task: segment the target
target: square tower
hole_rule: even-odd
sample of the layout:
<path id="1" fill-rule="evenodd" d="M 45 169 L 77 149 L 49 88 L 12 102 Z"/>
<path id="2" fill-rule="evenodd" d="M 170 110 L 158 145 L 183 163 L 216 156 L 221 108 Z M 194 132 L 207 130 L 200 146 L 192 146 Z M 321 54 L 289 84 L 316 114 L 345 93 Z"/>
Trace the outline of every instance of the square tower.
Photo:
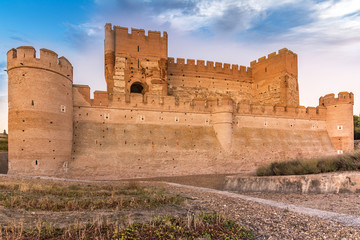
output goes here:
<path id="1" fill-rule="evenodd" d="M 259 104 L 281 105 L 288 106 L 299 106 L 299 100 L 298 77 L 297 54 L 285 48 L 276 53 L 276 52 L 270 54 L 266 57 L 259 58 L 258 61 L 251 62 L 253 82 L 253 89 L 254 101 Z"/>
<path id="2" fill-rule="evenodd" d="M 116 26 L 112 28 L 111 24 L 106 24 L 105 29 L 105 76 L 107 84 L 107 88 L 110 98 L 114 95 L 121 94 L 129 94 L 134 93 L 167 96 L 167 34 L 165 31 L 162 37 L 160 32 L 152 31 L 148 31 L 148 36 L 143 29 L 131 29 L 131 33 L 128 32 L 128 28 Z"/>

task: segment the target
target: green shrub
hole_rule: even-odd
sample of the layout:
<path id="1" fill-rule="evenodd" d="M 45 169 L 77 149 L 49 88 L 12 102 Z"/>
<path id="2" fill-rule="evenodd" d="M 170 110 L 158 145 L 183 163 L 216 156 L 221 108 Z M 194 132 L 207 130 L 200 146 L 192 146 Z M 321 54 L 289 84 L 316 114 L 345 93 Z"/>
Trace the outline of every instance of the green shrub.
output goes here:
<path id="1" fill-rule="evenodd" d="M 3 150 L 8 151 L 8 146 L 6 145 L 0 145 L 0 150 Z"/>
<path id="2" fill-rule="evenodd" d="M 297 175 L 312 174 L 332 172 L 341 171 L 356 171 L 360 170 L 360 151 L 353 152 L 355 153 L 345 155 L 341 155 L 330 157 L 319 158 L 311 159 L 299 159 L 291 161 L 283 162 L 273 162 L 267 166 L 262 166 L 257 169 L 257 176 L 268 176 L 291 175 Z"/>

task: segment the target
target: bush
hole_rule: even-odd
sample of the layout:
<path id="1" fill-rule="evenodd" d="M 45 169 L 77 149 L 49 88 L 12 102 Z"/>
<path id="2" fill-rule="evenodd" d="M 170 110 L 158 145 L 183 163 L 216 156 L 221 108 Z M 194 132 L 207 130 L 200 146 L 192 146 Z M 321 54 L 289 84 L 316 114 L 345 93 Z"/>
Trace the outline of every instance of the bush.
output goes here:
<path id="1" fill-rule="evenodd" d="M 345 155 L 341 155 L 330 157 L 311 159 L 299 159 L 291 161 L 285 162 L 274 162 L 267 166 L 262 166 L 258 168 L 256 172 L 257 176 L 268 176 L 291 175 L 296 175 L 313 174 L 330 172 L 345 171 L 356 171 L 360 170 L 360 150 L 351 154 Z"/>
<path id="2" fill-rule="evenodd" d="M 0 150 L 3 150 L 8 151 L 8 146 L 6 145 L 4 146 L 0 145 Z"/>
<path id="3" fill-rule="evenodd" d="M 356 140 L 360 140 L 360 117 L 355 115 L 354 116 L 354 139 Z"/>

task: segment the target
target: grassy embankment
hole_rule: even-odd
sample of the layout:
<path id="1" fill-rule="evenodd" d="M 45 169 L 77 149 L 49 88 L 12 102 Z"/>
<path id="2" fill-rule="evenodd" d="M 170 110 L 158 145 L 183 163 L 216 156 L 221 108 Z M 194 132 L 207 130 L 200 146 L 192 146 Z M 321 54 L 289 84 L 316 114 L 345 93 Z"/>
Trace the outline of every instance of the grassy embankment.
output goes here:
<path id="1" fill-rule="evenodd" d="M 175 218 L 171 216 L 159 217 L 147 222 L 138 223 L 130 221 L 125 218 L 115 221 L 94 220 L 80 225 L 74 218 L 74 223 L 63 228 L 56 227 L 40 220 L 35 226 L 27 227 L 21 222 L 15 225 L 0 226 L 0 239 L 119 239 L 221 239 L 253 239 L 253 234 L 238 224 L 217 213 L 204 213 L 196 215 L 188 214 L 188 216 Z M 35 211 L 39 210 L 53 212 L 64 212 L 75 213 L 76 211 L 109 210 L 153 209 L 170 205 L 179 205 L 184 201 L 184 197 L 166 192 L 164 189 L 144 186 L 132 181 L 127 185 L 122 185 L 72 184 L 65 183 L 61 184 L 38 182 L 33 180 L 29 183 L 21 181 L 6 181 L 0 183 L 0 206 L 21 211 Z"/>
<path id="2" fill-rule="evenodd" d="M 340 155 L 329 157 L 309 159 L 300 159 L 291 161 L 283 162 L 274 162 L 266 166 L 262 166 L 257 169 L 257 176 L 269 176 L 290 175 L 294 175 L 313 174 L 333 172 L 346 171 L 360 171 L 360 150 L 353 153 L 349 154 Z"/>

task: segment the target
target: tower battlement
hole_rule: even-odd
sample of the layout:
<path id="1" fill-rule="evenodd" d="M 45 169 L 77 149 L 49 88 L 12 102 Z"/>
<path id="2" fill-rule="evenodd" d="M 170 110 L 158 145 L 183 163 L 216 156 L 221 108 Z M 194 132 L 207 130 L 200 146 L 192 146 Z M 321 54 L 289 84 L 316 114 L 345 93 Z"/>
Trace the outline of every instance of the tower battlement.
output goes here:
<path id="1" fill-rule="evenodd" d="M 339 96 L 336 98 L 334 93 L 328 94 L 322 97 L 320 97 L 319 101 L 319 105 L 322 106 L 327 106 L 341 104 L 354 104 L 354 94 L 351 92 L 341 92 L 337 95 Z"/>
<path id="2" fill-rule="evenodd" d="M 282 48 L 284 49 L 280 49 L 278 52 L 274 52 L 267 55 L 267 56 L 268 57 L 264 56 L 258 59 L 251 62 L 250 61 L 250 66 L 252 67 L 259 63 L 261 63 L 267 61 L 285 54 L 294 55 L 292 56 L 297 57 L 297 54 L 296 54 L 290 50 L 286 49 L 288 48 Z"/>
<path id="3" fill-rule="evenodd" d="M 162 34 L 162 36 L 160 31 L 154 31 L 148 30 L 148 34 L 146 36 L 146 33 L 144 29 L 131 28 L 130 34 L 129 32 L 129 28 L 125 27 L 117 26 L 112 26 L 112 24 L 111 23 L 107 23 L 105 26 L 105 30 L 110 31 L 117 31 L 119 35 L 127 36 L 130 38 L 142 38 L 146 37 L 150 40 L 155 40 L 164 39 L 168 36 L 166 31 L 165 30 Z"/>
<path id="4" fill-rule="evenodd" d="M 105 33 L 106 37 L 105 42 L 105 48 L 106 52 L 113 52 L 116 56 L 120 54 L 124 54 L 132 56 L 147 56 L 160 57 L 167 58 L 167 41 L 168 37 L 166 32 L 163 32 L 162 37 L 160 32 L 156 31 L 148 31 L 147 36 L 144 29 L 131 28 L 131 33 L 126 27 L 114 26 L 108 23 L 105 27 Z"/>
<path id="5" fill-rule="evenodd" d="M 21 67 L 26 67 L 37 68 L 52 71 L 62 75 L 67 78 L 72 82 L 73 78 L 73 68 L 70 62 L 64 57 L 58 58 L 58 54 L 50 50 L 44 48 L 40 49 L 40 57 L 36 59 L 36 52 L 34 47 L 28 46 L 22 46 L 15 49 L 9 50 L 7 54 L 7 69 L 8 71 L 14 68 Z"/>

